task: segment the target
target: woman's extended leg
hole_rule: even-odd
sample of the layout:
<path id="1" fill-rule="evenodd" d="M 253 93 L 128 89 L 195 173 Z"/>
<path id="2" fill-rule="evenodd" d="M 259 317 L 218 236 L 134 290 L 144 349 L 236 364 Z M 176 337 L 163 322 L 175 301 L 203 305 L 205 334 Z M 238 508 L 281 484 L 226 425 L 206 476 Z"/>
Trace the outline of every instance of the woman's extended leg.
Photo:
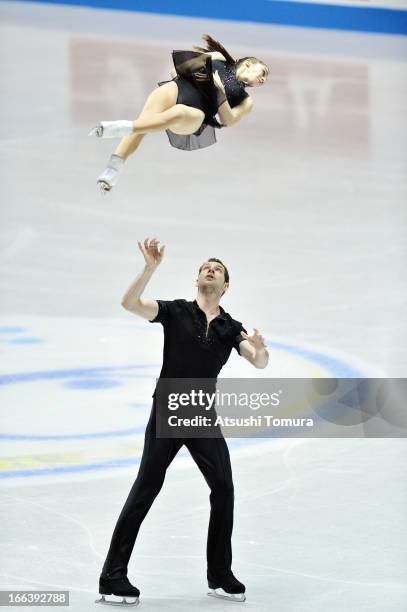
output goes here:
<path id="1" fill-rule="evenodd" d="M 103 121 L 92 130 L 90 134 L 105 138 L 114 138 L 127 135 L 142 134 L 170 129 L 176 133 L 185 135 L 194 133 L 200 126 L 205 116 L 203 111 L 195 107 L 177 103 L 178 86 L 174 80 L 155 89 L 149 96 L 139 117 L 133 121 L 122 120 L 116 121 Z"/>
<path id="2" fill-rule="evenodd" d="M 135 134 L 123 137 L 120 143 L 116 149 L 114 154 L 120 157 L 125 160 L 132 154 L 136 151 L 139 146 L 145 135 L 146 134 Z"/>
<path id="3" fill-rule="evenodd" d="M 102 191 L 109 191 L 116 183 L 121 169 L 125 160 L 137 149 L 146 133 L 161 131 L 169 129 L 178 134 L 192 134 L 200 127 L 204 118 L 204 113 L 199 109 L 181 104 L 177 104 L 178 86 L 175 81 L 170 81 L 151 92 L 138 118 L 133 122 L 119 122 L 128 126 L 122 129 L 129 131 L 129 135 L 123 138 L 112 156 L 106 169 L 98 179 Z M 97 135 L 108 137 L 110 124 L 112 133 L 117 135 L 117 122 L 103 122 L 92 131 Z"/>
<path id="4" fill-rule="evenodd" d="M 140 114 L 140 117 L 144 113 L 159 113 L 168 109 L 177 103 L 178 89 L 177 84 L 170 82 L 154 90 L 148 97 Z M 144 137 L 145 133 L 135 133 L 131 135 L 123 137 L 119 145 L 115 150 L 115 154 L 126 160 L 138 147 Z"/>

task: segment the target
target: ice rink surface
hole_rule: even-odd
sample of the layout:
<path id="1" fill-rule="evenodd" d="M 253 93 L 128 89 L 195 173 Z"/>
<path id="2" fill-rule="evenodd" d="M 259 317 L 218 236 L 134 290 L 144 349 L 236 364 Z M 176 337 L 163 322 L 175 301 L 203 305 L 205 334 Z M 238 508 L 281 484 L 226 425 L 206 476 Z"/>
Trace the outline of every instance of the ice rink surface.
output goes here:
<path id="1" fill-rule="evenodd" d="M 258 327 L 269 340 L 270 368 L 257 372 L 234 353 L 221 375 L 232 377 L 407 376 L 406 292 L 406 40 L 400 37 L 353 34 L 84 9 L 2 2 L 0 6 L 1 72 L 1 265 L 0 344 L 1 446 L 0 467 L 2 543 L 0 589 L 69 589 L 73 611 L 94 610 L 98 577 L 116 520 L 137 472 L 155 379 L 159 372 L 162 344 L 161 328 L 138 320 L 120 308 L 121 296 L 142 266 L 136 240 L 157 235 L 167 246 L 166 257 L 145 294 L 155 298 L 194 298 L 197 267 L 209 256 L 221 257 L 229 267 L 232 284 L 222 306 L 249 328 Z M 206 596 L 205 540 L 209 513 L 208 488 L 188 454 L 182 450 L 169 469 L 165 485 L 143 524 L 129 568 L 129 578 L 141 589 L 142 609 L 149 611 L 227 610 L 239 605 L 257 612 L 405 612 L 407 608 L 407 448 L 402 439 L 234 440 L 229 440 L 235 484 L 234 572 L 247 586 L 246 604 L 223 602 Z M 116 143 L 87 138 L 88 130 L 100 119 L 134 119 L 151 89 L 170 74 L 170 50 L 195 45 L 206 31 L 222 41 L 235 56 L 258 55 L 271 65 L 270 84 L 253 92 L 255 109 L 240 125 L 219 131 L 217 145 L 191 154 L 171 148 L 164 134 L 149 135 L 129 162 L 115 191 L 102 199 L 95 183 Z"/>

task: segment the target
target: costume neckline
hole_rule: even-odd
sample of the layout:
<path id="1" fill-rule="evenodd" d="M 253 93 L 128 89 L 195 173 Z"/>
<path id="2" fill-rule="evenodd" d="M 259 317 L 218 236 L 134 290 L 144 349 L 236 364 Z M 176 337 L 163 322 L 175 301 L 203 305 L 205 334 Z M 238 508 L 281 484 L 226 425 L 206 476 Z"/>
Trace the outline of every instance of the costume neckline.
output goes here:
<path id="1" fill-rule="evenodd" d="M 219 309 L 220 313 L 214 317 L 211 321 L 211 322 L 216 319 L 220 318 L 224 318 L 225 314 L 226 314 L 225 311 L 219 303 Z M 193 303 L 198 310 L 203 313 L 203 314 L 207 319 L 207 317 L 206 313 L 202 310 L 198 303 L 196 299 L 194 299 Z"/>

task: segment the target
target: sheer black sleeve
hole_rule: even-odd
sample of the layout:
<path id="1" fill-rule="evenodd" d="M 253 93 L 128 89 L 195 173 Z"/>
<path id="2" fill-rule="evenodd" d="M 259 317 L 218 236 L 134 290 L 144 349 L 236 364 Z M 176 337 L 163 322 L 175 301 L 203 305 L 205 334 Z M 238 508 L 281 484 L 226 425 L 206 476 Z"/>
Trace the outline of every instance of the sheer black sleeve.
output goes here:
<path id="1" fill-rule="evenodd" d="M 209 54 L 193 51 L 176 50 L 172 52 L 173 63 L 178 77 L 189 80 L 192 84 L 203 92 L 206 97 L 206 101 L 208 105 L 208 115 L 214 116 L 217 112 L 218 107 L 226 100 L 226 94 L 219 90 L 214 81 L 213 74 L 215 69 L 213 60 Z M 221 127 L 220 123 L 214 126 Z"/>
<path id="2" fill-rule="evenodd" d="M 194 51 L 184 50 L 174 50 L 172 53 L 173 63 L 178 76 L 182 78 L 190 78 L 196 81 L 198 84 L 210 81 L 212 73 L 212 60 L 210 55 Z"/>

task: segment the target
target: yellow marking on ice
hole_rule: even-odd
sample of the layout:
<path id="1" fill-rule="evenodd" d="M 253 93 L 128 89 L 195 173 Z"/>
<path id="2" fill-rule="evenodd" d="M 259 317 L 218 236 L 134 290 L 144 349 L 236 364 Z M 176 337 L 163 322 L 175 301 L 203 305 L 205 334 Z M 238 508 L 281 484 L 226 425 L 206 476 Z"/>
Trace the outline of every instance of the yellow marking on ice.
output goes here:
<path id="1" fill-rule="evenodd" d="M 311 358 L 296 355 L 279 348 L 275 349 L 271 347 L 270 351 L 271 353 L 270 360 L 272 363 L 273 357 L 278 352 L 281 356 L 282 360 L 286 363 L 289 370 L 289 378 L 332 378 L 333 376 L 332 372 L 328 369 L 315 363 Z"/>
<path id="2" fill-rule="evenodd" d="M 6 457 L 0 458 L 0 471 L 8 471 L 26 469 L 73 465 L 79 465 L 96 462 L 102 462 L 108 460 L 114 460 L 137 458 L 141 456 L 143 445 L 134 443 L 120 446 L 119 448 L 110 449 L 110 453 L 105 452 L 107 449 L 88 451 L 67 451 L 59 453 L 44 453 L 36 455 L 25 455 Z"/>

